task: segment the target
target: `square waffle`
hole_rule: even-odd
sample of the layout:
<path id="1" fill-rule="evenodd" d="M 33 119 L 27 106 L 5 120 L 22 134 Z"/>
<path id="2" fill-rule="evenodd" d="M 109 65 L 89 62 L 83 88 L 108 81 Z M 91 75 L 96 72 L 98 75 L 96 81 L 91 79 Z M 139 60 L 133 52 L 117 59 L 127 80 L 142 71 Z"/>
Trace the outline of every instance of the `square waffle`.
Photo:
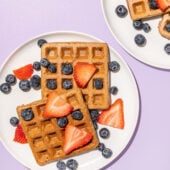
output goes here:
<path id="1" fill-rule="evenodd" d="M 145 19 L 147 18 L 159 16 L 165 14 L 159 9 L 152 9 L 150 8 L 148 0 L 127 0 L 127 2 L 129 9 L 131 17 L 134 20 Z M 170 12 L 170 9 L 166 11 L 166 13 Z M 170 0 L 166 0 L 168 1 Z"/>
<path id="2" fill-rule="evenodd" d="M 69 123 L 70 124 L 75 126 L 79 128 L 85 129 L 93 134 L 93 138 L 91 142 L 83 147 L 80 148 L 67 155 L 63 152 L 64 134 L 65 130 L 64 128 L 60 128 L 57 124 L 57 119 L 56 118 L 46 119 L 42 117 L 42 115 L 44 111 L 47 99 L 40 100 L 27 105 L 23 105 L 18 107 L 17 108 L 18 115 L 25 134 L 34 156 L 36 160 L 39 165 L 43 165 L 55 160 L 63 159 L 68 157 L 75 156 L 94 149 L 98 146 L 99 143 L 98 138 L 91 119 L 86 105 L 85 104 L 80 90 L 78 89 L 73 89 L 75 90 L 70 90 L 67 92 L 63 94 L 67 101 L 69 103 L 73 106 L 74 110 L 79 110 L 83 113 L 83 117 L 84 116 L 82 120 L 75 120 L 71 117 L 71 113 L 67 116 Z M 25 121 L 21 116 L 21 112 L 26 109 L 32 109 L 32 110 L 34 114 L 34 118 L 30 121 Z"/>
<path id="3" fill-rule="evenodd" d="M 109 52 L 107 44 L 103 43 L 95 43 L 75 42 L 63 42 L 59 43 L 48 43 L 42 46 L 42 58 L 44 58 L 48 59 L 51 63 L 55 64 L 57 69 L 57 73 L 53 73 L 49 72 L 46 68 L 42 68 L 41 76 L 42 92 L 42 98 L 46 98 L 51 91 L 46 86 L 48 80 L 51 79 L 55 79 L 57 83 L 57 88 L 53 91 L 62 92 L 68 91 L 62 87 L 62 82 L 65 80 L 71 80 L 73 85 L 72 89 L 78 88 L 77 87 L 75 80 L 74 82 L 73 74 L 69 75 L 65 75 L 61 73 L 62 64 L 67 63 L 71 63 L 74 70 L 74 65 L 78 62 L 83 62 L 92 63 L 97 67 L 97 71 L 90 81 L 89 82 L 87 87 L 83 89 L 82 90 L 83 95 L 84 99 L 86 102 L 89 109 L 106 109 L 108 108 L 110 104 L 109 85 L 109 74 L 108 70 Z M 103 88 L 101 89 L 96 89 L 93 84 L 94 84 L 95 79 L 102 79 L 103 83 Z"/>

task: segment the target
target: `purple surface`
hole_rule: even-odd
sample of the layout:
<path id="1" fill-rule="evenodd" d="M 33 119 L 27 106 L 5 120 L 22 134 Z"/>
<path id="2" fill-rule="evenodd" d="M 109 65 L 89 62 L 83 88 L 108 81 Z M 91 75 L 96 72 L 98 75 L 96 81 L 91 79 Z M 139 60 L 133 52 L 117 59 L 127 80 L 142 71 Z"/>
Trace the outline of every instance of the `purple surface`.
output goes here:
<path id="1" fill-rule="evenodd" d="M 43 0 L 31 0 L 27 1 L 17 0 L 0 0 L 0 39 L 1 43 L 0 52 L 0 65 L 14 48 L 31 38 L 39 34 L 51 31 L 60 30 L 70 30 L 84 32 L 95 36 L 102 39 L 111 45 L 119 52 L 129 65 L 135 74 L 140 90 L 142 103 L 141 110 L 141 119 L 139 128 L 136 137 L 127 151 L 118 161 L 111 165 L 108 169 L 121 170 L 129 169 L 130 170 L 147 170 L 151 169 L 158 170 L 169 170 L 170 168 L 169 160 L 170 154 L 169 150 L 170 138 L 169 132 L 170 126 L 170 112 L 169 114 L 170 106 L 169 102 L 170 96 L 170 80 L 169 71 L 158 70 L 145 65 L 137 61 L 128 55 L 116 42 L 106 26 L 102 13 L 100 4 L 100 0 Z M 25 168 L 19 163 L 6 151 L 4 147 L 0 143 L 0 167 L 5 170 L 9 169 L 18 170 L 24 170 Z"/>

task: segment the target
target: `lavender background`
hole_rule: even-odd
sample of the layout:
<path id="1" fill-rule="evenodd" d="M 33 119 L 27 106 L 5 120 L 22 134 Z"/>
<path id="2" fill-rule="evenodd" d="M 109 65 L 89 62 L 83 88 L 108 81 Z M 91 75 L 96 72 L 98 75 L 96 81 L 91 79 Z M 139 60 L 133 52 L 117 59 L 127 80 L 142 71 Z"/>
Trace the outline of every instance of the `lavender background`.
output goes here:
<path id="1" fill-rule="evenodd" d="M 100 2 L 100 0 L 23 0 L 0 0 L 0 65 L 9 54 L 12 51 L 19 45 L 31 38 L 39 34 L 51 31 L 60 30 L 70 30 L 84 32 L 95 36 L 102 39 L 108 43 L 118 51 L 129 65 L 134 73 L 138 82 L 141 95 L 142 104 L 141 107 L 141 118 L 139 128 L 135 138 L 128 150 L 118 161 L 111 165 L 108 169 L 121 170 L 129 169 L 130 170 L 151 170 L 149 169 L 158 170 L 169 170 L 170 168 L 169 160 L 170 156 L 170 135 L 169 131 L 170 127 L 170 106 L 169 102 L 170 96 L 170 77 L 169 71 L 166 71 L 152 68 L 141 63 L 129 56 L 114 39 L 107 27 L 103 17 Z M 4 147 L 0 143 L 0 169 L 24 170 L 25 168 L 19 163 L 6 151 Z"/>

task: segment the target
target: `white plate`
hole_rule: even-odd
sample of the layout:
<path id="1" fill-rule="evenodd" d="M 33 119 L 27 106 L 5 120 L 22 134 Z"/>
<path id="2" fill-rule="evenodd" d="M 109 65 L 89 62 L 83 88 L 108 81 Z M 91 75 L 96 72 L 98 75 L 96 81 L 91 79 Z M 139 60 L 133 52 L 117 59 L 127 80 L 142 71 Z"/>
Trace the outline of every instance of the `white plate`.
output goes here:
<path id="1" fill-rule="evenodd" d="M 79 169 L 84 170 L 91 169 L 96 170 L 105 166 L 118 157 L 126 147 L 129 143 L 135 131 L 137 124 L 139 116 L 139 98 L 137 86 L 134 78 L 128 66 L 118 54 L 110 47 L 111 60 L 115 60 L 119 62 L 121 66 L 121 70 L 117 73 L 111 74 L 112 85 L 116 85 L 119 89 L 119 94 L 111 98 L 114 102 L 118 97 L 122 98 L 124 102 L 125 118 L 125 129 L 121 130 L 110 128 L 111 134 L 110 138 L 106 140 L 100 140 L 105 143 L 107 147 L 111 148 L 113 151 L 113 156 L 109 159 L 104 159 L 99 151 L 94 151 L 75 157 L 75 158 L 79 163 Z M 10 95 L 5 95 L 1 93 L 0 94 L 1 117 L 0 120 L 0 136 L 2 141 L 4 145 L 11 154 L 20 162 L 27 167 L 34 170 L 56 170 L 56 162 L 52 163 L 45 166 L 39 166 L 35 161 L 30 149 L 28 145 L 24 145 L 13 142 L 13 138 L 15 129 L 9 124 L 9 120 L 11 116 L 16 116 L 16 105 L 26 104 L 33 101 L 37 100 L 41 98 L 40 91 L 36 91 L 32 90 L 26 94 L 19 89 L 18 84 L 13 87 Z M 45 39 L 49 42 L 74 41 L 102 41 L 86 34 L 71 32 L 58 32 L 44 35 L 38 37 L 29 41 L 20 47 L 11 54 L 5 63 L 1 68 L 0 77 L 0 83 L 3 83 L 6 75 L 10 73 L 13 69 L 21 66 L 25 64 L 32 63 L 35 61 L 40 60 L 40 49 L 37 45 L 37 40 L 41 38 Z"/>
<path id="2" fill-rule="evenodd" d="M 133 28 L 132 21 L 129 14 L 124 18 L 121 18 L 116 15 L 115 10 L 118 5 L 122 4 L 126 6 L 127 8 L 127 5 L 126 0 L 101 0 L 105 20 L 110 30 L 114 36 L 123 48 L 129 53 L 137 59 L 149 65 L 160 68 L 165 69 L 170 69 L 170 56 L 165 53 L 164 48 L 165 44 L 169 43 L 169 41 L 161 36 L 158 31 L 158 24 L 161 19 L 161 16 L 160 18 L 152 19 L 145 21 L 150 25 L 152 30 L 148 33 L 144 33 L 144 31 L 138 31 Z M 135 44 L 134 39 L 135 35 L 140 33 L 142 34 L 146 37 L 147 41 L 147 44 L 143 47 L 139 47 Z"/>

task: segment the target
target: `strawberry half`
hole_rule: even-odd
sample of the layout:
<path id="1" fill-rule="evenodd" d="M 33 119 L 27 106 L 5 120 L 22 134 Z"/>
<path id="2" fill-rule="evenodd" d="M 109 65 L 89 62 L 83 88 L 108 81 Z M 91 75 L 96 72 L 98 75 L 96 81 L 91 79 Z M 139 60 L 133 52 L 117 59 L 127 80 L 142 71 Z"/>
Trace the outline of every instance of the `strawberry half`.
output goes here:
<path id="1" fill-rule="evenodd" d="M 83 129 L 80 129 L 72 125 L 67 125 L 66 129 L 65 130 L 64 146 L 63 149 L 65 154 L 68 154 L 74 150 L 79 148 L 87 144 L 92 140 L 93 136 L 91 133 L 89 133 Z"/>
<path id="2" fill-rule="evenodd" d="M 97 69 L 94 64 L 91 64 L 83 62 L 77 62 L 75 66 L 74 67 L 74 71 L 73 75 L 76 82 L 78 86 L 78 87 L 85 88 L 88 83 L 96 71 Z"/>
<path id="3" fill-rule="evenodd" d="M 30 78 L 32 76 L 33 72 L 33 65 L 31 64 L 27 64 L 29 65 L 26 65 L 22 67 L 15 70 L 13 70 L 14 75 L 19 79 L 22 80 L 26 80 Z"/>
<path id="4" fill-rule="evenodd" d="M 23 144 L 27 143 L 27 140 L 22 128 L 22 127 L 20 124 L 16 127 L 14 139 L 12 139 L 16 142 Z"/>
<path id="5" fill-rule="evenodd" d="M 48 96 L 47 105 L 46 103 L 45 111 L 43 115 L 45 118 L 62 117 L 68 115 L 73 109 L 72 105 L 71 105 L 64 99 L 62 95 L 58 95 L 54 92 L 52 93 Z"/>
<path id="6" fill-rule="evenodd" d="M 164 12 L 165 11 L 170 7 L 170 1 L 166 0 L 156 0 L 157 3 L 159 8 Z"/>
<path id="7" fill-rule="evenodd" d="M 110 107 L 109 109 L 102 111 L 103 112 L 99 115 L 98 120 L 99 123 L 105 125 L 110 126 L 116 128 L 123 129 L 124 127 L 124 118 L 123 103 L 122 99 L 117 99 Z"/>

